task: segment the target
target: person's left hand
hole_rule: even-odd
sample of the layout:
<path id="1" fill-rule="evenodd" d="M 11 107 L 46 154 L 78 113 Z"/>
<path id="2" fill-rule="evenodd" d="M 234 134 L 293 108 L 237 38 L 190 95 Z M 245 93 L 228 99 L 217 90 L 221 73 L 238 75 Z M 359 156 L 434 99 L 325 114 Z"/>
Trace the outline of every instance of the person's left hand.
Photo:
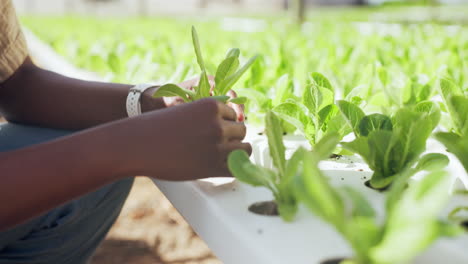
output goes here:
<path id="1" fill-rule="evenodd" d="M 244 105 L 230 103 L 227 104 L 236 112 L 238 121 L 241 122 L 245 121 Z M 166 107 L 171 107 L 185 103 L 183 99 L 179 97 L 163 97 L 164 103 Z M 178 84 L 181 87 L 189 90 L 193 90 L 199 83 L 200 78 L 195 78 L 188 80 Z M 214 76 L 208 76 L 209 81 L 212 91 L 215 86 Z M 237 94 L 232 89 L 226 94 L 232 98 L 236 98 Z M 152 94 L 156 91 L 151 88 L 149 92 Z"/>

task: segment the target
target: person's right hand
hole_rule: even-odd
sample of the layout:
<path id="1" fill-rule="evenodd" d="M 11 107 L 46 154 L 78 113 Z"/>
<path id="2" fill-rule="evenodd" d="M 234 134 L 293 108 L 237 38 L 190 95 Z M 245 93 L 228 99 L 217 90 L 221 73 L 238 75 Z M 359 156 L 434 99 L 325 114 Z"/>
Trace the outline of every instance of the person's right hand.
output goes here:
<path id="1" fill-rule="evenodd" d="M 123 121 L 120 125 L 124 128 L 126 136 L 122 148 L 134 172 L 139 175 L 143 175 L 166 180 L 190 180 L 210 177 L 231 176 L 227 168 L 227 157 L 233 150 L 242 149 L 251 154 L 251 144 L 242 142 L 246 134 L 246 128 L 244 124 L 236 121 L 236 112 L 231 108 L 212 99 L 204 99 L 198 101 L 144 114 L 140 116 Z"/>

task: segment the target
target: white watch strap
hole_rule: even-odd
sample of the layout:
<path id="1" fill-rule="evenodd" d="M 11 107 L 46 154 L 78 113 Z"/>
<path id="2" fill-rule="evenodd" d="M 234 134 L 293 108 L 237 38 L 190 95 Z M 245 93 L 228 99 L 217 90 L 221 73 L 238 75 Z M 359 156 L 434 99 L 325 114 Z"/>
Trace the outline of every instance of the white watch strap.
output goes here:
<path id="1" fill-rule="evenodd" d="M 141 94 L 146 90 L 156 86 L 153 84 L 138 84 L 131 88 L 127 97 L 126 104 L 126 108 L 128 116 L 131 117 L 139 115 L 142 113 L 141 108 L 140 100 L 141 98 Z"/>

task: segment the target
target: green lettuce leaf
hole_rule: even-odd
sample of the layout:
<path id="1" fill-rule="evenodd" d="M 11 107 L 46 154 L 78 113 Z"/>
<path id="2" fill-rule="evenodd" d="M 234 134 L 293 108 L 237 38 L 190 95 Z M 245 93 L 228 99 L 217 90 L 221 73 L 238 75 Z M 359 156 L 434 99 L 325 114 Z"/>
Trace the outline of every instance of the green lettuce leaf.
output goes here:
<path id="1" fill-rule="evenodd" d="M 179 85 L 173 84 L 166 84 L 157 89 L 153 95 L 154 98 L 165 97 L 174 97 L 176 96 L 181 98 L 185 101 L 183 102 L 188 102 L 192 101 L 195 97 L 195 92 L 186 89 L 178 86 Z"/>
<path id="2" fill-rule="evenodd" d="M 267 113 L 265 120 L 266 120 L 266 131 L 270 153 L 273 160 L 274 165 L 278 170 L 280 175 L 284 175 L 286 167 L 285 148 L 283 141 L 283 132 L 281 128 L 281 123 L 278 117 L 271 111 Z"/>
<path id="3" fill-rule="evenodd" d="M 365 115 L 363 111 L 356 105 L 352 103 L 342 100 L 337 102 L 340 109 L 346 120 L 352 129 L 356 137 L 360 136 L 359 125 L 360 121 L 364 118 Z"/>

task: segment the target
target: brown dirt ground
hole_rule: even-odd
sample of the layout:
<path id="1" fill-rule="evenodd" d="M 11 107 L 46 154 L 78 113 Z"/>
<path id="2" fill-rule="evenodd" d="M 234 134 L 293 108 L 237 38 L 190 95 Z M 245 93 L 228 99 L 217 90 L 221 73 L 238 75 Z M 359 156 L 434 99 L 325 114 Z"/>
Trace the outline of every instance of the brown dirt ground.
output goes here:
<path id="1" fill-rule="evenodd" d="M 130 194 L 118 219 L 110 231 L 106 239 L 96 252 L 90 264 L 114 264 L 123 263 L 146 264 L 222 264 L 206 245 L 194 232 L 183 218 L 157 188 L 150 179 L 138 176 Z"/>

